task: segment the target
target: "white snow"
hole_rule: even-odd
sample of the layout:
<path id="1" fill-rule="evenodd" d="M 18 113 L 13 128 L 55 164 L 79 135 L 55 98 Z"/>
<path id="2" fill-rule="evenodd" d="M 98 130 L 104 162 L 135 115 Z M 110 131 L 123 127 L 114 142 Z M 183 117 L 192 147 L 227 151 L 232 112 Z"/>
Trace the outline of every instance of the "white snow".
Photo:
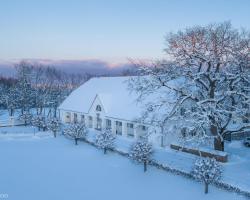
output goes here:
<path id="1" fill-rule="evenodd" d="M 103 199 L 115 200 L 152 199 L 163 199 L 180 200 L 187 199 L 198 200 L 203 199 L 224 200 L 240 200 L 246 198 L 211 186 L 208 195 L 204 195 L 203 184 L 178 176 L 160 170 L 150 166 L 145 174 L 142 165 L 137 165 L 126 158 L 110 152 L 106 156 L 100 150 L 80 141 L 77 147 L 69 140 L 62 136 L 54 139 L 45 132 L 38 133 L 34 136 L 32 127 L 26 134 L 27 138 L 18 139 L 18 133 L 16 133 L 16 139 L 13 138 L 12 128 L 5 128 L 6 133 L 0 137 L 0 152 L 1 158 L 0 185 L 1 193 L 8 194 L 9 199 L 18 200 L 53 200 L 58 199 L 62 200 L 75 199 L 73 200 L 84 199 L 98 200 Z M 8 140 L 11 136 L 12 140 Z M 126 145 L 127 143 L 120 141 Z"/>
<path id="2" fill-rule="evenodd" d="M 250 192 L 250 172 L 249 168 L 250 164 L 250 148 L 245 147 L 242 143 L 242 141 L 235 141 L 231 142 L 225 142 L 225 150 L 229 157 L 229 161 L 226 163 L 221 163 L 223 169 L 222 176 L 222 181 Z M 164 164 L 170 167 L 184 171 L 189 173 L 192 169 L 196 159 L 198 158 L 196 155 L 174 150 L 167 147 L 163 148 L 154 146 L 154 150 L 153 159 L 160 163 Z M 126 138 L 121 136 L 117 136 L 116 141 L 116 149 L 125 152 L 129 152 L 130 147 L 134 142 L 134 138 Z M 94 141 L 95 130 L 89 133 L 90 140 Z"/>

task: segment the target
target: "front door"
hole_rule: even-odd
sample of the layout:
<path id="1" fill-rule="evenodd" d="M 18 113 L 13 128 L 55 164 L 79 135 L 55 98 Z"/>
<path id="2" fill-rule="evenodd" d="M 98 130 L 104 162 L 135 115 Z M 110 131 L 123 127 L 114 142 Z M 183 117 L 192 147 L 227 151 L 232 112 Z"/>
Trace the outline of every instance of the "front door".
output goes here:
<path id="1" fill-rule="evenodd" d="M 96 124 L 96 128 L 97 130 L 101 130 L 102 128 L 102 120 L 99 115 L 98 113 L 97 115 Z"/>

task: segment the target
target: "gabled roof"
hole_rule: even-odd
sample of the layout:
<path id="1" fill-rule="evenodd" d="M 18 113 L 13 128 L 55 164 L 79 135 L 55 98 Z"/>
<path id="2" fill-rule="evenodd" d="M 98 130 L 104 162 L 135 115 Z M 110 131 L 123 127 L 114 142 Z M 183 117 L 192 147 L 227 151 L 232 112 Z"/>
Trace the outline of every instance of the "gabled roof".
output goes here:
<path id="1" fill-rule="evenodd" d="M 100 99 L 104 107 L 106 114 L 106 116 L 121 119 L 130 120 L 134 120 L 140 117 L 143 110 L 143 105 L 136 102 L 136 94 L 132 94 L 128 89 L 127 82 L 130 77 L 100 77 L 98 78 L 93 78 L 88 81 L 72 92 L 60 106 L 59 109 L 68 110 L 77 112 L 88 113 L 89 110 L 97 94 Z"/>

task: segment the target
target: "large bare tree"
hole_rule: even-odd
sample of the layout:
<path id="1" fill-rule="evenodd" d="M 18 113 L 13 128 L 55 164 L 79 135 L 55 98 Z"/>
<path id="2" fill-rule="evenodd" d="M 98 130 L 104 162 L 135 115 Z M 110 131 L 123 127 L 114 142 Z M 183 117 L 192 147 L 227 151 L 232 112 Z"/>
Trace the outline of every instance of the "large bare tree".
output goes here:
<path id="1" fill-rule="evenodd" d="M 145 65 L 141 65 L 139 70 L 142 76 L 132 78 L 129 85 L 131 89 L 139 94 L 138 101 L 143 100 L 144 97 L 157 92 L 166 93 L 173 92 L 175 96 L 175 101 L 162 98 L 156 99 L 149 104 L 145 112 L 149 116 L 155 116 L 149 113 L 158 112 L 161 107 L 162 118 L 157 120 L 162 123 L 174 119 L 178 122 L 179 126 L 186 126 L 188 131 L 192 135 L 198 134 L 204 136 L 214 138 L 214 148 L 218 150 L 224 150 L 224 140 L 227 135 L 236 132 L 244 131 L 250 128 L 249 118 L 250 92 L 250 37 L 249 32 L 234 29 L 228 21 L 220 24 L 211 24 L 207 26 L 197 26 L 174 33 L 167 34 L 166 40 L 167 46 L 165 50 L 170 62 L 162 61 L 149 66 Z M 169 108 L 171 105 L 171 110 L 166 109 L 165 113 L 163 108 Z"/>

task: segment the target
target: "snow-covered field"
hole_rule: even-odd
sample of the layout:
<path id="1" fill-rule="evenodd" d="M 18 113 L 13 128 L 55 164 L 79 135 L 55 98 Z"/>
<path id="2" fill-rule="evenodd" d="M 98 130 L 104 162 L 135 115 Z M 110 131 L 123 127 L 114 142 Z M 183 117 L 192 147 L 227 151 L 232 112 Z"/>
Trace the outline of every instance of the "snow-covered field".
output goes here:
<path id="1" fill-rule="evenodd" d="M 144 173 L 141 165 L 134 164 L 126 158 L 113 153 L 103 154 L 103 152 L 81 141 L 77 147 L 69 140 L 62 136 L 55 139 L 48 133 L 41 133 L 34 135 L 34 130 L 31 128 L 19 127 L 22 134 L 15 132 L 18 128 L 14 128 L 14 133 L 10 135 L 12 129 L 5 128 L 5 133 L 1 134 L 0 141 L 0 154 L 1 158 L 0 177 L 0 193 L 4 194 L 8 194 L 8 199 L 19 200 L 54 200 L 58 199 L 63 200 L 94 199 L 99 200 L 103 199 L 114 200 L 142 199 L 146 200 L 150 199 L 163 199 L 180 200 L 187 199 L 198 200 L 203 199 L 224 200 L 240 200 L 246 198 L 214 187 L 210 187 L 209 195 L 205 195 L 203 189 L 203 185 L 195 181 L 171 174 L 150 166 L 148 172 Z M 0 128 L 1 133 L 3 128 Z"/>

